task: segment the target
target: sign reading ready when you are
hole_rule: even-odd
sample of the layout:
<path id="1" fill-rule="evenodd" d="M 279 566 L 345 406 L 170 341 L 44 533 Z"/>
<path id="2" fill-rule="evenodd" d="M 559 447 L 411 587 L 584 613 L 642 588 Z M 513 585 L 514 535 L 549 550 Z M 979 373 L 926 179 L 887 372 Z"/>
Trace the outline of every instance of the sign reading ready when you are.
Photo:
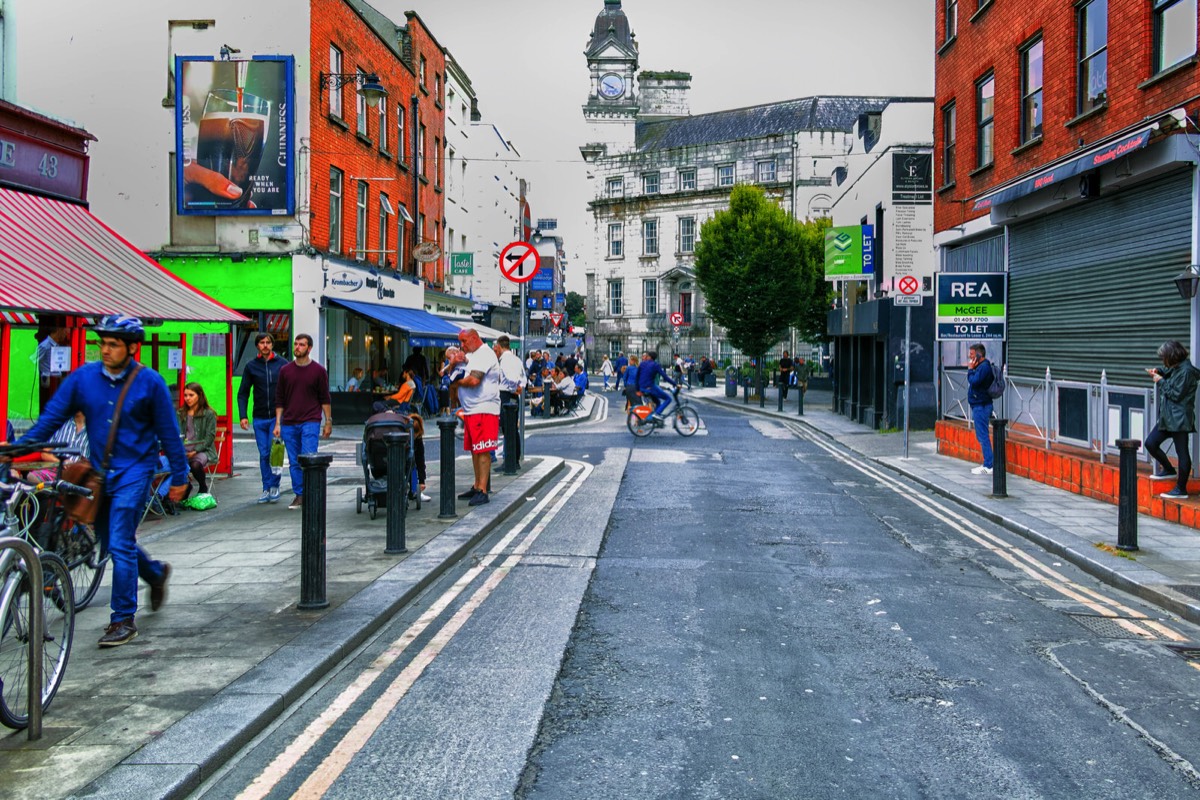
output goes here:
<path id="1" fill-rule="evenodd" d="M 965 341 L 1006 340 L 1006 307 L 1007 273 L 937 273 L 936 278 L 936 311 L 937 339 L 944 341 L 960 340 Z"/>

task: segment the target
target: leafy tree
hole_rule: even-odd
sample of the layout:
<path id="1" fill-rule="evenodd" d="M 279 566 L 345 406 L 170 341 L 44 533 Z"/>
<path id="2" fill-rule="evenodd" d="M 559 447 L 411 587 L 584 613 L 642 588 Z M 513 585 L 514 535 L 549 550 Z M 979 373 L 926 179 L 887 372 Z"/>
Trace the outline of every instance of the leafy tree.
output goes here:
<path id="1" fill-rule="evenodd" d="M 695 254 L 697 281 L 703 291 L 709 315 L 727 331 L 732 344 L 744 353 L 757 356 L 761 366 L 763 354 L 786 337 L 789 327 L 795 326 L 810 342 L 824 337 L 830 289 L 823 277 L 824 231 L 829 221 L 799 222 L 792 218 L 757 186 L 736 186 L 731 193 L 729 209 L 718 213 L 702 226 Z"/>
<path id="2" fill-rule="evenodd" d="M 576 292 L 572 291 L 567 293 L 565 301 L 565 312 L 569 320 L 574 324 L 584 324 L 585 313 L 584 310 L 585 300 L 584 296 Z"/>

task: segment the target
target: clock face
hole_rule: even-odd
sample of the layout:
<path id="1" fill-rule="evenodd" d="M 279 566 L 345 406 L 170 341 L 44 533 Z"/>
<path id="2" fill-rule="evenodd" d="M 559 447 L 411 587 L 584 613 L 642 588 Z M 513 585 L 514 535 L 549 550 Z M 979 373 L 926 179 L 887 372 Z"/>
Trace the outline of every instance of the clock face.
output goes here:
<path id="1" fill-rule="evenodd" d="M 622 77 L 614 73 L 610 73 L 602 76 L 599 87 L 599 94 L 604 97 L 611 99 L 619 97 L 624 94 L 625 88 L 625 82 Z"/>

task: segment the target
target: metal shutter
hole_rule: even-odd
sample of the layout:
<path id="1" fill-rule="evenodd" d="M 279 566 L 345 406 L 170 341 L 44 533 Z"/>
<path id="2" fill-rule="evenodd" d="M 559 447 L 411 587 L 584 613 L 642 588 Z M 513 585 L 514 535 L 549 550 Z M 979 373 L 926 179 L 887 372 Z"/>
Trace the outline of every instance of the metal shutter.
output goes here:
<path id="1" fill-rule="evenodd" d="M 1180 297 L 1172 279 L 1189 264 L 1191 227 L 1191 170 L 1183 170 L 1136 187 L 1010 228 L 1007 367 L 1013 375 L 1041 379 L 1048 365 L 1054 378 L 1097 382 L 1105 369 L 1110 383 L 1131 386 L 1146 385 L 1144 367 L 1157 365 L 1156 350 L 1165 339 L 1187 342 L 1189 335 L 1189 303 Z"/>

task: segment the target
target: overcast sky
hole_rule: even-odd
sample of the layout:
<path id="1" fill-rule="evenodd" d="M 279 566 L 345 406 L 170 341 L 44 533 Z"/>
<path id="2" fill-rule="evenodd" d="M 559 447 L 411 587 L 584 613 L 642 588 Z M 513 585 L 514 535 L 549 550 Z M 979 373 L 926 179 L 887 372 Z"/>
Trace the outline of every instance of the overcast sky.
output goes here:
<path id="1" fill-rule="evenodd" d="M 688 70 L 693 76 L 690 98 L 692 114 L 760 104 L 817 94 L 836 94 L 933 96 L 934 2 L 923 0 L 624 0 L 623 4 L 640 48 L 639 70 Z M 476 90 L 484 119 L 497 125 L 522 154 L 525 163 L 516 170 L 531 183 L 530 201 L 533 217 L 557 217 L 568 257 L 568 289 L 583 292 L 585 263 L 591 254 L 590 227 L 586 206 L 591 190 L 578 149 L 587 136 L 580 107 L 588 100 L 589 72 L 583 53 L 603 0 L 425 0 L 373 0 L 374 6 L 401 23 L 405 10 L 415 9 L 438 39 L 466 70 Z"/>

